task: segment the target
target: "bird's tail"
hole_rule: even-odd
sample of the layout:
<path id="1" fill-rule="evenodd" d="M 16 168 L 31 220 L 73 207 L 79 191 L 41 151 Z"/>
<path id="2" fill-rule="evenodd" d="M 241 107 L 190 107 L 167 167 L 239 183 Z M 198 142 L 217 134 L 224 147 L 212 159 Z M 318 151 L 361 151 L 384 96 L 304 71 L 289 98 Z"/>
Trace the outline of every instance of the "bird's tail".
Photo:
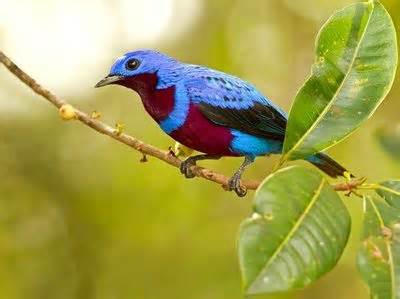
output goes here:
<path id="1" fill-rule="evenodd" d="M 334 178 L 338 177 L 339 176 L 344 176 L 344 173 L 348 171 L 347 170 L 327 155 L 325 154 L 319 153 L 307 159 L 310 162 L 324 172 L 330 176 Z"/>

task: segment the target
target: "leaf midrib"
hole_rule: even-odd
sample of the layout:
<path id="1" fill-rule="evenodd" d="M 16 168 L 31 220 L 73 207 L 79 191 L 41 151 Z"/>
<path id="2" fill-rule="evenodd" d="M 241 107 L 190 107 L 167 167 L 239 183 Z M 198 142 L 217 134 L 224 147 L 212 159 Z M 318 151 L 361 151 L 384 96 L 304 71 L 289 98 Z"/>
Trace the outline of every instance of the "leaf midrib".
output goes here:
<path id="1" fill-rule="evenodd" d="M 325 179 L 323 178 L 322 178 L 320 183 L 313 196 L 311 200 L 304 211 L 298 218 L 296 222 L 285 238 L 280 245 L 279 245 L 271 256 L 271 257 L 266 264 L 262 269 L 259 274 L 253 281 L 253 283 L 259 280 L 259 279 L 262 275 L 268 268 L 283 249 L 298 229 L 302 223 L 304 219 L 309 213 L 311 209 L 314 205 L 318 198 L 321 193 L 323 187 L 325 183 Z"/>
<path id="2" fill-rule="evenodd" d="M 281 161 L 286 161 L 290 156 L 293 151 L 299 147 L 299 146 L 314 128 L 318 125 L 322 118 L 326 115 L 330 108 L 336 100 L 338 95 L 342 89 L 353 67 L 361 45 L 363 41 L 372 16 L 376 5 L 372 2 L 373 8 L 369 16 L 363 32 L 361 36 L 360 41 L 356 48 L 347 72 L 341 83 L 332 98 L 332 99 L 317 118 L 315 122 L 310 127 L 288 152 L 282 157 Z"/>

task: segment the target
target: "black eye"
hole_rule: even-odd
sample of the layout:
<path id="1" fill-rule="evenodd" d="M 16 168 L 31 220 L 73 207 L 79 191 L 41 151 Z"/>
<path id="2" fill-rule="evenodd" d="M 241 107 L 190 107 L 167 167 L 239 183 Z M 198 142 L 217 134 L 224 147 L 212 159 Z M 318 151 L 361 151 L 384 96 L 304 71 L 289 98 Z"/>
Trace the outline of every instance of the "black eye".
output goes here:
<path id="1" fill-rule="evenodd" d="M 132 58 L 134 59 L 129 59 L 126 63 L 126 69 L 130 70 L 134 70 L 138 68 L 140 64 L 140 61 L 136 59 Z"/>

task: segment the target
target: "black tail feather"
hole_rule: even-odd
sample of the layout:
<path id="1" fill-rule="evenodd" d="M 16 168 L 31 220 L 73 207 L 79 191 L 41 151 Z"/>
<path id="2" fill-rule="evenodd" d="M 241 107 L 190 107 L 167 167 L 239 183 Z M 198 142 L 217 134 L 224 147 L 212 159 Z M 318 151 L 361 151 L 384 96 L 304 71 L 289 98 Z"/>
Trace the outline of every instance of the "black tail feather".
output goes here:
<path id="1" fill-rule="evenodd" d="M 318 153 L 308 160 L 317 167 L 328 175 L 334 178 L 341 176 L 344 176 L 344 173 L 348 171 L 342 166 L 334 160 L 327 155 L 326 154 Z"/>

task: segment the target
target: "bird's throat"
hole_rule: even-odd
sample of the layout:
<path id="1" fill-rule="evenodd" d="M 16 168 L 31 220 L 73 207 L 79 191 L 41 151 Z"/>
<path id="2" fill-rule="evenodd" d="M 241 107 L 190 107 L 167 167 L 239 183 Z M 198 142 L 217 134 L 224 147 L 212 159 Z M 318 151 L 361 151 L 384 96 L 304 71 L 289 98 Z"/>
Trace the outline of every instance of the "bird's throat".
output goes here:
<path id="1" fill-rule="evenodd" d="M 141 95 L 144 94 L 151 92 L 156 89 L 157 81 L 158 79 L 156 74 L 140 74 L 140 75 L 125 77 L 116 84 L 118 84 L 136 91 L 137 92 Z"/>
<path id="2" fill-rule="evenodd" d="M 136 91 L 140 96 L 144 106 L 146 110 L 155 121 L 159 123 L 163 120 L 170 114 L 174 107 L 175 86 L 170 87 L 162 89 L 157 89 L 157 84 L 158 78 L 156 74 L 142 74 L 136 76 L 128 77 L 118 82 L 118 84 L 126 87 Z"/>

